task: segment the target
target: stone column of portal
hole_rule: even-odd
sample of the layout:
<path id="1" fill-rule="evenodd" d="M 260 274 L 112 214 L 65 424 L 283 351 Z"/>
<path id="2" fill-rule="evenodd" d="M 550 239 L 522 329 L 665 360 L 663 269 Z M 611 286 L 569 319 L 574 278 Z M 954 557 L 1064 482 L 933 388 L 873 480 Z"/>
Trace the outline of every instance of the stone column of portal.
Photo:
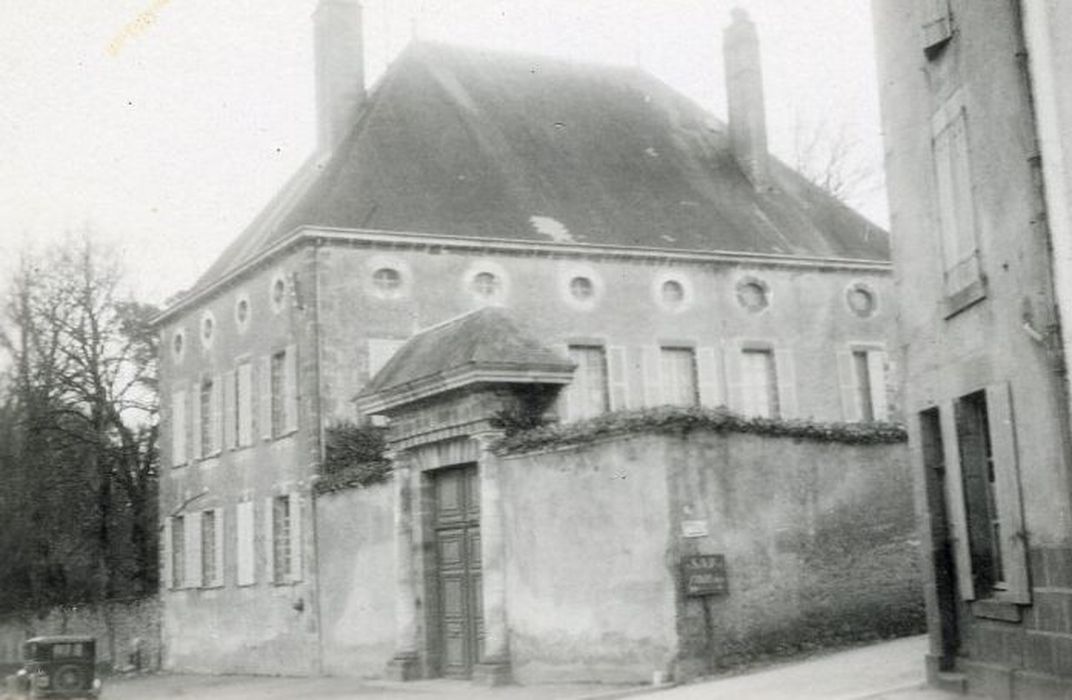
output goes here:
<path id="1" fill-rule="evenodd" d="M 504 531 L 499 460 L 489 447 L 503 434 L 499 431 L 488 431 L 472 436 L 478 445 L 479 456 L 481 570 L 484 628 L 484 652 L 473 673 L 473 682 L 490 687 L 511 683 L 511 675 L 506 608 Z"/>
<path id="2" fill-rule="evenodd" d="M 393 468 L 393 480 L 395 488 L 394 521 L 395 526 L 396 614 L 397 631 L 395 656 L 387 663 L 386 675 L 389 679 L 399 681 L 413 680 L 420 676 L 418 648 L 417 605 L 417 585 L 413 555 L 414 510 L 412 482 L 412 454 L 402 449 L 389 455 Z"/>

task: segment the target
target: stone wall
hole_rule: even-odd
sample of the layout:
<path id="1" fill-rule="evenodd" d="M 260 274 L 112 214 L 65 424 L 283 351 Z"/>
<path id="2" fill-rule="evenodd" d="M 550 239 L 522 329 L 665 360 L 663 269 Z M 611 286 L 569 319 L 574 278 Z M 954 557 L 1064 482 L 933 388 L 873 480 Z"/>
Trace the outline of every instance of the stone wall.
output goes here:
<path id="1" fill-rule="evenodd" d="M 41 613 L 28 611 L 0 616 L 0 668 L 9 669 L 17 667 L 21 660 L 21 645 L 25 640 L 35 636 L 63 634 L 91 635 L 97 639 L 97 663 L 101 668 L 122 670 L 140 665 L 142 670 L 158 670 L 161 664 L 160 629 L 160 607 L 158 598 L 149 598 L 63 606 Z M 140 659 L 133 655 L 140 649 Z"/>

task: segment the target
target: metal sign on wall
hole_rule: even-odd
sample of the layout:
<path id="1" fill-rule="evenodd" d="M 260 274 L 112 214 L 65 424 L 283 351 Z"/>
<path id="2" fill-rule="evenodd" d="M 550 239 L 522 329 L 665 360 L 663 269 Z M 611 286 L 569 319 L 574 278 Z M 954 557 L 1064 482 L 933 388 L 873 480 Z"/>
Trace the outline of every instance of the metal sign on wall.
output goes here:
<path id="1" fill-rule="evenodd" d="M 682 574 L 686 596 L 692 596 L 724 595 L 728 593 L 728 580 L 724 555 L 719 554 L 687 555 L 682 561 Z"/>

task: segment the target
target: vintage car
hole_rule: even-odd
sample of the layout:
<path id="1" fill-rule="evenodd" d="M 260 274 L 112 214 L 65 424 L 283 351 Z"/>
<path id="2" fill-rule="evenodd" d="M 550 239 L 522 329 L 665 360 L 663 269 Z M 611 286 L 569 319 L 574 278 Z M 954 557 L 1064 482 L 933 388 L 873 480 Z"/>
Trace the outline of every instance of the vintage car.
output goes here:
<path id="1" fill-rule="evenodd" d="M 100 696 L 101 684 L 95 673 L 95 640 L 92 636 L 42 636 L 29 639 L 23 644 L 23 666 L 17 673 L 7 677 L 5 683 L 5 697 L 14 700 L 29 698 L 96 698 Z"/>

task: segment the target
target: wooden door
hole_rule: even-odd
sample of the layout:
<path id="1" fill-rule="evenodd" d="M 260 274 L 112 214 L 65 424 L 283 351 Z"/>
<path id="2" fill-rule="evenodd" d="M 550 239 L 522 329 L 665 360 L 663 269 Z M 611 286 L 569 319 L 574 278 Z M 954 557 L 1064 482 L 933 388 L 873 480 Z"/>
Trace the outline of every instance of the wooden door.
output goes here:
<path id="1" fill-rule="evenodd" d="M 446 469 L 434 473 L 435 508 L 434 512 L 435 552 L 435 588 L 437 592 L 437 627 L 442 676 L 458 678 L 470 678 L 473 666 L 481 659 L 483 651 L 483 632 L 479 516 L 479 486 L 476 464 Z"/>

